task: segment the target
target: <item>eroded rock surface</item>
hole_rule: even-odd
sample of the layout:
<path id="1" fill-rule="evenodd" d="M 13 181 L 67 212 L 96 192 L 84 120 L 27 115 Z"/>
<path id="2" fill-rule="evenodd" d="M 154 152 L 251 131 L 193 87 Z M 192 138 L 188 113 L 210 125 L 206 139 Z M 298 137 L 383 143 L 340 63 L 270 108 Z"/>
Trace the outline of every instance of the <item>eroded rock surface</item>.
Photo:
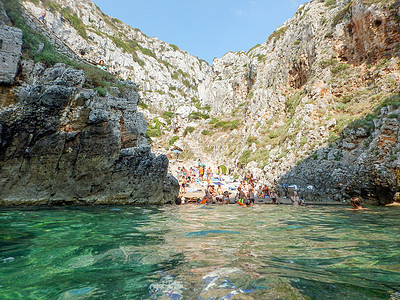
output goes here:
<path id="1" fill-rule="evenodd" d="M 0 107 L 0 203 L 4 205 L 29 204 L 159 204 L 172 202 L 177 195 L 178 183 L 173 177 L 167 176 L 168 160 L 165 155 L 155 156 L 150 150 L 145 137 L 147 124 L 141 113 L 137 112 L 138 95 L 134 84 L 130 82 L 120 82 L 121 87 L 115 87 L 106 96 L 102 97 L 92 90 L 82 88 L 86 78 L 83 71 L 67 68 L 62 63 L 47 69 L 42 65 L 25 63 L 28 83 L 7 92 L 13 94 L 13 100 Z"/>

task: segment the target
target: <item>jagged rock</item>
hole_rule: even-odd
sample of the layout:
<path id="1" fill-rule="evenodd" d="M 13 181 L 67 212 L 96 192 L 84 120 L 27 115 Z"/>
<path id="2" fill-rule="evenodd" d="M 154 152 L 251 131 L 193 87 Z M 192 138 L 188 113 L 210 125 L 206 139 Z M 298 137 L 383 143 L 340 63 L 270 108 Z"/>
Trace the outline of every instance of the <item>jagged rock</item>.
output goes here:
<path id="1" fill-rule="evenodd" d="M 152 153 L 146 142 L 146 122 L 141 114 L 136 112 L 138 97 L 134 86 L 125 86 L 120 98 L 110 95 L 99 97 L 93 91 L 80 88 L 85 80 L 83 72 L 58 65 L 44 70 L 42 78 L 37 78 L 40 84 L 22 86 L 17 93 L 18 104 L 10 107 L 2 107 L 0 113 L 0 203 L 4 205 L 31 204 L 151 204 L 173 203 L 179 188 L 177 181 L 167 175 L 168 165 L 168 158 L 162 155 L 157 157 Z"/>

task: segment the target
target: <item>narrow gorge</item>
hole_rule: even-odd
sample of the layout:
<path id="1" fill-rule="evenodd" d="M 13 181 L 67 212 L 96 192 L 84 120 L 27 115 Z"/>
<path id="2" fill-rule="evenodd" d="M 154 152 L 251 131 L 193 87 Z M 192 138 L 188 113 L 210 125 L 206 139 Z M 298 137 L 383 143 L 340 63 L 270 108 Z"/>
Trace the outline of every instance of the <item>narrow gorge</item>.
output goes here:
<path id="1" fill-rule="evenodd" d="M 343 200 L 355 195 L 380 205 L 392 202 L 394 194 L 399 191 L 400 163 L 399 151 L 400 93 L 400 2 L 395 0 L 314 0 L 299 7 L 295 15 L 274 31 L 266 41 L 245 52 L 231 52 L 213 61 L 212 66 L 173 45 L 161 41 L 106 15 L 91 0 L 23 0 L 20 7 L 14 1 L 6 0 L 0 14 L 1 56 L 7 59 L 7 72 L 1 73 L 0 126 L 0 204 L 54 204 L 171 203 L 178 195 L 178 183 L 168 171 L 168 155 L 174 149 L 182 149 L 181 159 L 188 162 L 199 158 L 213 167 L 224 165 L 231 177 L 241 177 L 249 170 L 263 183 L 281 190 L 288 185 L 296 185 L 306 200 L 324 199 Z M 102 72 L 89 64 L 105 59 L 109 72 Z M 43 9 L 47 10 L 46 24 L 41 24 L 37 19 Z M 5 46 L 15 42 L 17 47 Z"/>

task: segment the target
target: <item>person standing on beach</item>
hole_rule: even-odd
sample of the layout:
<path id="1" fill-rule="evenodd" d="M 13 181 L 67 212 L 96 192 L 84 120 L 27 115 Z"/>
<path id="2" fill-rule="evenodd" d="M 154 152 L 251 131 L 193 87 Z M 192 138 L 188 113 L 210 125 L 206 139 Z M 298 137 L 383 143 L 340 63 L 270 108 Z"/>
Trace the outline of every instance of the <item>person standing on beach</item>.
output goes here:
<path id="1" fill-rule="evenodd" d="M 247 195 L 248 200 L 247 204 L 251 206 L 254 205 L 255 201 L 255 199 L 253 198 L 255 198 L 254 194 L 253 189 L 254 188 L 250 187 Z"/>
<path id="2" fill-rule="evenodd" d="M 204 171 L 203 167 L 201 166 L 200 165 L 199 172 L 199 177 L 200 181 L 203 181 Z"/>
<path id="3" fill-rule="evenodd" d="M 186 188 L 185 190 L 187 182 L 187 181 L 185 176 L 182 176 L 181 179 L 181 194 L 185 194 L 186 192 Z"/>
<path id="4" fill-rule="evenodd" d="M 245 194 L 242 189 L 243 188 L 238 187 L 238 192 L 236 196 L 237 200 L 238 203 L 245 204 L 247 202 L 247 198 Z"/>
<path id="5" fill-rule="evenodd" d="M 271 203 L 275 204 L 279 203 L 277 202 L 277 198 L 278 198 L 276 193 L 274 189 L 271 189 L 270 194 L 269 194 L 271 199 Z"/>
<path id="6" fill-rule="evenodd" d="M 294 189 L 293 194 L 291 198 L 292 203 L 293 201 L 293 205 L 299 205 L 300 201 L 299 200 L 299 196 L 296 190 L 295 191 Z"/>
<path id="7" fill-rule="evenodd" d="M 208 167 L 207 172 L 207 180 L 211 180 L 212 172 L 211 167 Z"/>

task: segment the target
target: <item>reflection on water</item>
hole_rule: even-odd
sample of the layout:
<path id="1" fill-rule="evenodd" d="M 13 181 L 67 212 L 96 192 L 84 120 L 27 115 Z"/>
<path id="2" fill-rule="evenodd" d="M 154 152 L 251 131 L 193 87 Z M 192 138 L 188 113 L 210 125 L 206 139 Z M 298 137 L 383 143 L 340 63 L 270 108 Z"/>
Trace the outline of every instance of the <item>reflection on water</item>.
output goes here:
<path id="1" fill-rule="evenodd" d="M 250 208 L 234 206 L 212 206 L 208 210 L 196 205 L 176 207 L 113 207 L 30 209 L 0 209 L 0 299 L 239 299 L 400 299 L 400 208 L 376 208 L 366 211 L 352 211 L 342 207 L 257 206 Z"/>

